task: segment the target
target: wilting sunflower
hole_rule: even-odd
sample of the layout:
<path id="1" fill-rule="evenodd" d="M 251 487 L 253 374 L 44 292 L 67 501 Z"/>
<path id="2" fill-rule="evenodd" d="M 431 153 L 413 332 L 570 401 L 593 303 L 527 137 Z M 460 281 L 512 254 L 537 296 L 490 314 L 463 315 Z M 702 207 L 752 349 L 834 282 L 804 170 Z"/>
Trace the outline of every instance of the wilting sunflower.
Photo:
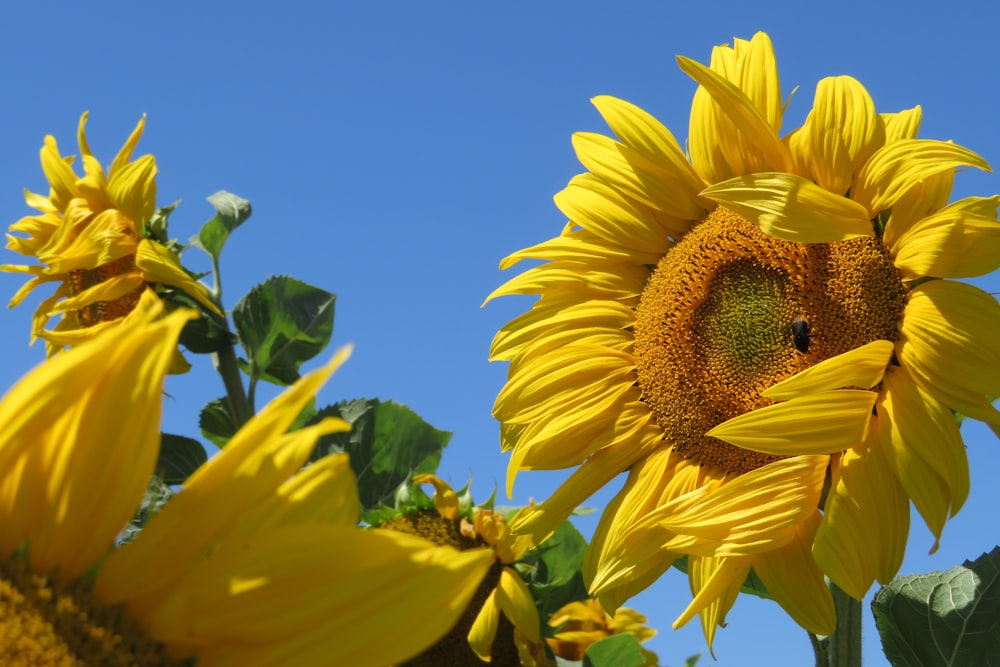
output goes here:
<path id="1" fill-rule="evenodd" d="M 592 598 L 584 601 L 574 601 L 565 605 L 554 613 L 547 623 L 551 626 L 559 629 L 554 636 L 545 640 L 558 657 L 573 661 L 582 661 L 587 650 L 593 643 L 618 634 L 631 634 L 640 642 L 644 642 L 655 635 L 656 631 L 646 626 L 647 618 L 633 609 L 621 608 L 617 610 L 615 617 L 610 616 L 596 599 Z M 645 659 L 644 667 L 658 667 L 659 661 L 656 653 L 640 648 Z"/>
<path id="2" fill-rule="evenodd" d="M 980 156 L 951 142 L 917 139 L 921 108 L 880 115 L 863 85 L 847 75 L 821 80 L 803 126 L 780 137 L 784 107 L 771 40 L 763 33 L 713 50 L 710 67 L 679 56 L 679 66 L 699 84 L 692 103 L 687 156 L 669 131 L 646 111 L 611 96 L 592 100 L 618 139 L 588 133 L 573 135 L 577 155 L 589 172 L 576 176 L 554 199 L 570 221 L 559 236 L 504 259 L 501 269 L 528 258 L 548 261 L 512 279 L 491 295 L 539 294 L 531 310 L 503 327 L 492 344 L 491 359 L 510 361 L 509 378 L 494 404 L 504 450 L 511 451 L 508 492 L 518 470 L 578 467 L 553 495 L 512 527 L 541 540 L 586 498 L 627 469 L 627 484 L 605 510 L 588 553 L 585 576 L 609 611 L 656 580 L 679 555 L 687 555 L 693 601 L 674 626 L 699 613 L 709 644 L 752 567 L 776 600 L 807 630 L 828 634 L 836 622 L 824 574 L 855 599 L 894 576 L 904 555 L 911 500 L 937 540 L 948 517 L 960 510 L 969 490 L 968 466 L 954 411 L 1000 429 L 1000 415 L 988 399 L 1000 393 L 1000 309 L 992 295 L 953 279 L 984 275 L 1000 266 L 999 196 L 947 200 L 958 167 L 989 168 Z"/>
<path id="3" fill-rule="evenodd" d="M 137 509 L 156 466 L 163 378 L 187 315 L 180 311 L 150 324 L 159 314 L 154 310 L 41 365 L 13 388 L 0 405 L 0 653 L 10 665 L 178 665 L 195 656 L 199 665 L 347 664 L 380 666 L 408 658 L 439 638 L 459 616 L 495 557 L 490 549 L 461 552 L 407 536 L 364 530 L 356 526 L 360 509 L 354 479 L 345 456 L 328 457 L 297 473 L 320 435 L 348 428 L 336 418 L 286 435 L 289 425 L 346 356 L 342 351 L 325 367 L 304 377 L 245 425 L 223 451 L 202 466 L 129 545 L 115 547 L 116 537 Z"/>
<path id="4" fill-rule="evenodd" d="M 530 538 L 511 534 L 504 516 L 485 507 L 473 506 L 468 495 L 462 500 L 449 484 L 433 475 L 424 474 L 413 477 L 415 485 L 430 484 L 434 486 L 433 509 L 423 509 L 418 496 L 397 509 L 397 514 L 379 525 L 380 529 L 408 533 L 461 549 L 488 547 L 494 555 L 493 564 L 461 618 L 443 639 L 411 661 L 404 664 L 408 667 L 445 665 L 490 664 L 504 666 L 548 664 L 541 641 L 539 616 L 531 593 L 513 565 L 521 559 L 530 544 Z"/>
<path id="5" fill-rule="evenodd" d="M 157 286 L 168 286 L 181 290 L 215 313 L 219 313 L 206 288 L 188 275 L 171 249 L 149 237 L 148 226 L 156 208 L 155 156 L 145 155 L 133 160 L 131 156 L 145 126 L 142 118 L 106 172 L 90 150 L 85 134 L 86 112 L 80 118 L 78 138 L 84 175 L 80 177 L 72 167 L 74 157 L 62 157 L 53 136 L 46 136 L 41 153 L 41 165 L 51 187 L 47 196 L 26 191 L 26 203 L 40 214 L 27 216 L 12 224 L 9 230 L 28 236 L 7 235 L 7 248 L 40 261 L 36 265 L 0 265 L 0 270 L 31 275 L 8 305 L 15 307 L 40 284 L 58 282 L 55 292 L 36 308 L 31 335 L 46 340 L 49 355 L 87 339 L 101 331 L 125 321 L 145 294 L 154 296 Z M 54 329 L 45 329 L 50 318 L 60 317 Z"/>

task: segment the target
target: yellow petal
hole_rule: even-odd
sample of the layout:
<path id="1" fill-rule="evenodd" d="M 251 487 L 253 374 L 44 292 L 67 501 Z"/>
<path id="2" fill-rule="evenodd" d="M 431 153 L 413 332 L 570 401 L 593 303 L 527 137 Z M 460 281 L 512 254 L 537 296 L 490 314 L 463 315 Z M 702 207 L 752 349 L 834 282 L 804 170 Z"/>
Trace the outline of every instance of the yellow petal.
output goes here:
<path id="1" fill-rule="evenodd" d="M 207 288 L 199 282 L 192 279 L 183 268 L 178 259 L 170 250 L 156 242 L 146 239 L 141 239 L 138 244 L 135 261 L 137 266 L 142 272 L 144 279 L 149 282 L 173 286 L 195 299 L 213 313 L 222 316 L 221 312 L 212 299 Z"/>
<path id="2" fill-rule="evenodd" d="M 797 623 L 811 633 L 830 636 L 836 627 L 836 616 L 832 596 L 824 578 L 824 573 L 817 565 L 813 557 L 813 541 L 820 519 L 818 512 L 795 527 L 795 536 L 786 546 L 758 555 L 753 562 L 753 568 L 765 585 L 768 592 Z"/>
<path id="3" fill-rule="evenodd" d="M 883 433 L 882 449 L 892 470 L 937 540 L 941 534 L 946 518 L 955 515 L 967 499 L 970 484 L 968 462 L 958 425 L 950 410 L 928 396 L 916 386 L 904 367 L 892 367 L 886 375 L 883 396 L 877 405 L 880 426 Z"/>
<path id="4" fill-rule="evenodd" d="M 908 190 L 925 178 L 966 165 L 990 172 L 989 165 L 977 154 L 960 146 L 947 142 L 914 139 L 903 140 L 888 144 L 876 152 L 859 173 L 852 197 L 866 208 L 871 218 L 880 211 L 888 209 Z"/>
<path id="5" fill-rule="evenodd" d="M 849 387 L 871 388 L 880 382 L 893 352 L 893 343 L 885 340 L 877 340 L 837 356 L 824 360 L 789 378 L 777 383 L 763 392 L 762 396 L 777 401 L 786 400 L 811 393 Z"/>
<path id="6" fill-rule="evenodd" d="M 884 122 L 886 130 L 886 144 L 907 139 L 916 139 L 922 118 L 922 107 L 918 106 L 895 113 L 884 113 L 880 115 Z"/>
<path id="7" fill-rule="evenodd" d="M 686 57 L 678 56 L 677 59 L 680 69 L 701 85 L 721 108 L 728 119 L 742 134 L 747 144 L 760 152 L 764 157 L 764 164 L 771 169 L 788 171 L 791 166 L 791 158 L 788 150 L 778 137 L 772 125 L 741 89 L 711 69 Z"/>
<path id="8" fill-rule="evenodd" d="M 890 248 L 893 261 L 905 281 L 927 276 L 946 278 L 963 278 L 984 275 L 1000 268 L 1000 225 L 997 220 L 997 205 L 1000 201 L 999 196 L 988 198 L 968 198 L 960 201 L 916 222 L 900 235 L 895 245 Z"/>
<path id="9" fill-rule="evenodd" d="M 457 495 L 450 485 L 434 475 L 427 474 L 413 476 L 413 483 L 419 485 L 428 483 L 433 485 L 435 489 L 433 500 L 438 513 L 444 518 L 450 520 L 458 520 L 460 514 L 459 501 Z"/>
<path id="10" fill-rule="evenodd" d="M 688 622 L 696 613 L 700 613 L 702 626 L 710 652 L 714 656 L 712 645 L 717 627 L 725 625 L 725 617 L 737 598 L 740 589 L 750 570 L 752 559 L 745 557 L 716 558 L 692 557 L 688 563 L 691 589 L 695 596 L 687 608 L 673 623 L 673 628 L 678 629 Z"/>
<path id="11" fill-rule="evenodd" d="M 155 210 L 156 190 L 155 176 L 157 171 L 153 155 L 146 155 L 111 171 L 107 187 L 108 196 L 115 207 L 132 220 L 138 230 L 150 220 Z"/>
<path id="12" fill-rule="evenodd" d="M 683 176 L 670 171 L 668 166 L 658 164 L 645 157 L 640 152 L 603 135 L 587 132 L 576 132 L 571 139 L 578 158 L 583 165 L 596 176 L 624 194 L 656 210 L 677 218 L 692 220 L 700 219 L 706 212 L 690 189 L 690 184 Z"/>
<path id="13" fill-rule="evenodd" d="M 155 322 L 158 311 L 105 334 L 71 352 L 44 363 L 15 385 L 0 403 L 0 497 L 0 519 L 5 527 L 0 540 L 4 553 L 10 553 L 27 540 L 34 572 L 56 572 L 59 578 L 68 582 L 92 567 L 113 543 L 118 533 L 135 512 L 149 482 L 157 457 L 163 380 L 182 327 L 194 314 L 183 310 Z"/>
<path id="14" fill-rule="evenodd" d="M 223 450 L 198 469 L 161 512 L 155 515 L 132 543 L 111 553 L 95 583 L 95 593 L 109 604 L 154 595 L 166 589 L 228 533 L 249 509 L 273 496 L 276 489 L 302 466 L 321 434 L 342 429 L 339 420 L 328 421 L 284 435 L 309 401 L 351 352 L 344 347 L 325 366 L 305 375 L 270 403 L 236 433 Z"/>
<path id="15" fill-rule="evenodd" d="M 501 571 L 499 582 L 496 589 L 496 603 L 518 631 L 525 635 L 532 642 L 540 642 L 540 622 L 537 609 L 531 594 L 523 580 L 509 567 L 504 567 Z"/>
<path id="16" fill-rule="evenodd" d="M 846 195 L 852 184 L 854 176 L 871 155 L 884 143 L 884 123 L 876 113 L 873 101 L 864 86 L 848 75 L 823 78 L 817 85 L 813 107 L 802 129 L 790 138 L 790 147 L 806 171 L 819 186 L 832 193 Z"/>
<path id="17" fill-rule="evenodd" d="M 467 636 L 470 647 L 480 660 L 487 662 L 491 662 L 491 650 L 499 624 L 500 610 L 497 601 L 497 590 L 493 589 L 489 594 L 473 623 Z"/>
<path id="18" fill-rule="evenodd" d="M 824 456 L 799 456 L 778 461 L 741 475 L 707 494 L 701 489 L 676 499 L 649 513 L 643 521 L 653 522 L 675 535 L 663 543 L 663 549 L 684 553 L 725 556 L 754 554 L 770 550 L 788 543 L 794 535 L 794 526 L 815 513 L 822 489 L 828 458 Z"/>
<path id="19" fill-rule="evenodd" d="M 784 402 L 768 406 L 740 415 L 713 428 L 707 434 L 743 448 L 776 455 L 829 454 L 842 451 L 863 441 L 877 393 L 871 391 L 844 389 L 807 394 Z"/>
<path id="20" fill-rule="evenodd" d="M 901 564 L 909 528 L 909 505 L 905 494 L 880 452 L 880 434 L 873 428 L 872 436 L 865 445 L 848 450 L 844 454 L 826 501 L 824 516 L 817 533 L 813 551 L 817 563 L 840 588 L 857 600 L 862 599 L 876 579 L 889 582 Z"/>
<path id="21" fill-rule="evenodd" d="M 783 173 L 759 173 L 737 177 L 711 186 L 700 194 L 725 206 L 758 226 L 767 234 L 788 241 L 807 243 L 825 243 L 863 236 L 872 237 L 874 233 L 869 217 L 863 207 L 848 198 L 833 194 L 799 176 Z"/>
<path id="22" fill-rule="evenodd" d="M 566 291 L 590 298 L 616 299 L 620 300 L 639 296 L 650 274 L 649 269 L 642 265 L 627 264 L 611 267 L 592 267 L 586 264 L 566 262 L 552 262 L 528 270 L 506 282 L 487 297 L 484 304 L 500 296 L 516 294 L 544 294 L 550 291 L 556 293 Z"/>
<path id="23" fill-rule="evenodd" d="M 255 539 L 225 543 L 207 558 L 203 558 L 140 617 L 149 635 L 168 644 L 198 648 L 199 664 L 255 665 L 296 665 L 329 664 L 380 666 L 405 661 L 440 639 L 458 620 L 494 559 L 490 549 L 476 549 L 462 552 L 399 533 L 319 524 L 285 526 L 256 534 Z M 350 623 L 330 625 L 329 619 L 350 619 Z"/>

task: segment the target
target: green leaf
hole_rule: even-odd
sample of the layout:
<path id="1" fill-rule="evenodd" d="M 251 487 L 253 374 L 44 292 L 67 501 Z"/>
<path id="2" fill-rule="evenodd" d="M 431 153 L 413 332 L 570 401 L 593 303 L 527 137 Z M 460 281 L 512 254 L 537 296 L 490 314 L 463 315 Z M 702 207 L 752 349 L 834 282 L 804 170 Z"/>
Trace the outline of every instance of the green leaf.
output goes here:
<path id="1" fill-rule="evenodd" d="M 197 354 L 206 354 L 217 352 L 227 346 L 231 347 L 235 345 L 238 340 L 214 314 L 207 313 L 205 307 L 181 290 L 161 287 L 160 295 L 170 306 L 170 310 L 182 307 L 202 311 L 202 316 L 187 322 L 182 330 L 179 341 L 187 350 Z"/>
<path id="2" fill-rule="evenodd" d="M 191 238 L 191 244 L 201 248 L 217 261 L 223 247 L 231 232 L 248 219 L 253 211 L 249 201 L 226 191 L 219 191 L 206 199 L 215 207 L 216 213 L 202 228 L 196 236 Z"/>
<path id="3" fill-rule="evenodd" d="M 203 408 L 199 417 L 199 425 L 202 435 L 218 447 L 222 449 L 236 432 L 236 423 L 231 413 L 227 398 L 219 398 L 208 402 Z"/>
<path id="4" fill-rule="evenodd" d="M 900 577 L 876 593 L 872 606 L 885 654 L 893 665 L 911 667 L 996 665 L 1000 649 L 1000 546 L 988 553 L 945 572 Z"/>
<path id="5" fill-rule="evenodd" d="M 248 373 L 251 377 L 265 380 L 283 386 L 291 384 L 299 378 L 299 367 L 303 362 L 316 356 L 329 343 L 333 328 L 335 295 L 287 276 L 273 277 L 253 288 L 242 298 L 233 311 L 233 320 L 248 359 Z"/>
<path id="6" fill-rule="evenodd" d="M 414 474 L 435 473 L 443 450 L 452 434 L 433 428 L 408 407 L 390 401 L 382 402 L 377 399 L 357 399 L 322 408 L 308 423 L 316 423 L 324 417 L 333 416 L 342 418 L 352 424 L 352 431 L 322 436 L 311 460 L 331 453 L 344 451 L 350 455 L 351 466 L 357 478 L 361 503 L 364 510 L 374 510 L 380 506 L 392 504 L 396 490 Z"/>
<path id="7" fill-rule="evenodd" d="M 551 537 L 540 546 L 527 552 L 520 562 L 514 565 L 528 586 L 539 610 L 540 618 L 547 619 L 563 606 L 573 601 L 586 600 L 589 596 L 583 580 L 582 571 L 587 542 L 576 528 L 568 521 L 562 524 Z"/>
<path id="8" fill-rule="evenodd" d="M 162 433 L 159 454 L 157 462 L 157 473 L 166 485 L 179 485 L 184 483 L 191 474 L 207 461 L 207 454 L 200 442 L 188 437 L 166 433 Z"/>
<path id="9" fill-rule="evenodd" d="M 589 646 L 584 656 L 583 663 L 584 667 L 643 667 L 645 660 L 641 650 L 639 641 L 631 634 L 624 633 L 607 637 Z"/>
<path id="10" fill-rule="evenodd" d="M 173 495 L 171 489 L 155 475 L 151 480 L 146 492 L 135 515 L 122 531 L 119 540 L 119 544 L 126 544 L 134 540 L 141 531 L 150 518 L 160 511 Z"/>
<path id="11" fill-rule="evenodd" d="M 176 208 L 180 204 L 180 199 L 171 204 L 156 209 L 144 230 L 144 236 L 165 245 L 170 243 L 167 230 L 169 216 Z"/>

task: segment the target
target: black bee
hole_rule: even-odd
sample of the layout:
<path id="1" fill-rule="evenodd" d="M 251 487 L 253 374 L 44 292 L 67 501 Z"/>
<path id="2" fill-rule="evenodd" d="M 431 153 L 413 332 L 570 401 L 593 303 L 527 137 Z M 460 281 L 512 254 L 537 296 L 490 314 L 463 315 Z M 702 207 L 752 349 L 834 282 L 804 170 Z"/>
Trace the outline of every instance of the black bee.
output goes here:
<path id="1" fill-rule="evenodd" d="M 798 350 L 803 353 L 807 353 L 810 341 L 809 337 L 810 325 L 803 317 L 799 316 L 794 319 L 791 326 L 793 337 L 793 343 Z"/>

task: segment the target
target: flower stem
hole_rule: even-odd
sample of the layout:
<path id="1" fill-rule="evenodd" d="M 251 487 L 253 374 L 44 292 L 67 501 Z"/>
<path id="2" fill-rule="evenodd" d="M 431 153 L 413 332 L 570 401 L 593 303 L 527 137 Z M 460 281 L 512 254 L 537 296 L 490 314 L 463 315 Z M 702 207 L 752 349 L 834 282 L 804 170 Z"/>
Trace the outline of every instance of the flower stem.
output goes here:
<path id="1" fill-rule="evenodd" d="M 254 409 L 245 392 L 241 374 L 234 347 L 230 345 L 224 345 L 219 351 L 212 353 L 213 364 L 223 380 L 226 391 L 226 397 L 234 423 L 235 430 L 239 430 L 254 414 Z"/>
<path id="2" fill-rule="evenodd" d="M 861 602 L 853 598 L 831 582 L 830 586 L 833 596 L 837 620 L 837 629 L 829 639 L 829 645 L 830 667 L 860 667 L 862 663 L 861 654 L 862 615 Z"/>

